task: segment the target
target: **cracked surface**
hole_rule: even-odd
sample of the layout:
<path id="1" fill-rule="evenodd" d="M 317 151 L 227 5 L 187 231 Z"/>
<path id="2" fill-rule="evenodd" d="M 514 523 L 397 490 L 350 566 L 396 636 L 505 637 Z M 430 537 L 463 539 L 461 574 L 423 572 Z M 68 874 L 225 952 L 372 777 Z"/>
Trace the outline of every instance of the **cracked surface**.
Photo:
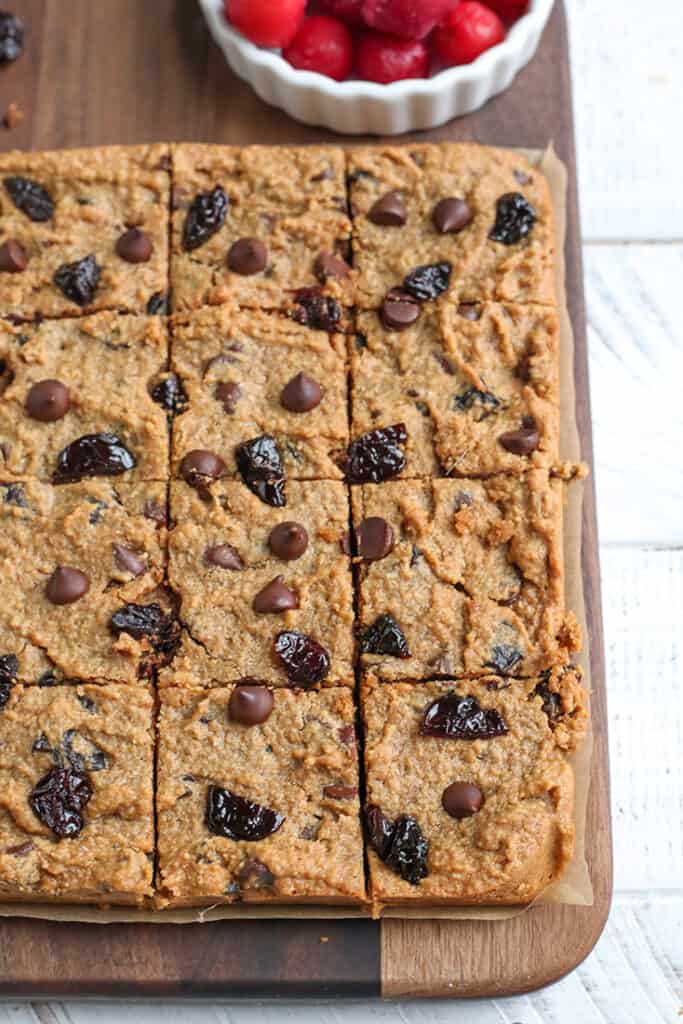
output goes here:
<path id="1" fill-rule="evenodd" d="M 504 472 L 518 473 L 526 469 L 554 464 L 559 458 L 559 393 L 558 368 L 559 326 L 556 311 L 544 307 L 508 305 L 487 302 L 479 306 L 465 308 L 468 315 L 478 314 L 479 320 L 469 320 L 452 304 L 431 304 L 412 327 L 399 333 L 386 330 L 375 313 L 360 313 L 357 318 L 357 336 L 352 348 L 353 399 L 352 432 L 354 438 L 372 429 L 403 421 L 407 427 L 406 466 L 401 475 L 405 478 L 441 475 L 478 476 Z M 534 420 L 540 437 L 537 449 L 530 455 L 516 455 L 504 448 L 499 439 L 503 433 L 520 429 L 527 416 Z"/>
<path id="2" fill-rule="evenodd" d="M 168 605 L 168 599 L 160 589 L 163 582 L 165 531 L 144 514 L 149 502 L 166 509 L 166 487 L 162 484 L 134 485 L 97 481 L 54 487 L 33 481 L 0 485 L 0 588 L 4 596 L 0 608 L 0 655 L 15 654 L 19 661 L 18 681 L 36 684 L 46 675 L 55 680 L 103 680 L 134 684 L 156 659 L 148 641 L 123 634 L 116 639 L 108 626 L 112 614 L 127 603 Z M 49 603 L 44 589 L 56 567 L 62 565 L 84 572 L 89 580 L 89 591 L 76 603 L 59 606 Z M 144 560 L 144 572 L 136 578 L 115 562 L 114 543 L 130 549 Z"/>
<path id="3" fill-rule="evenodd" d="M 390 613 L 402 629 L 410 652 L 408 659 L 370 653 L 361 654 L 361 665 L 384 681 L 484 674 L 493 671 L 525 677 L 566 661 L 578 642 L 573 617 L 565 613 L 562 544 L 562 485 L 538 469 L 518 478 L 504 476 L 483 480 L 400 481 L 351 489 L 355 529 L 365 517 L 383 517 L 393 530 L 394 546 L 390 554 L 376 562 L 359 562 L 359 611 L 361 634 L 382 615 Z"/>
<path id="4" fill-rule="evenodd" d="M 328 650 L 331 666 L 323 685 L 353 686 L 353 601 L 349 559 L 339 545 L 349 523 L 348 500 L 343 484 L 332 481 L 288 482 L 286 507 L 278 509 L 264 504 L 239 481 L 220 480 L 211 485 L 209 501 L 203 501 L 198 493 L 181 480 L 171 484 L 171 517 L 175 524 L 169 535 L 169 582 L 179 600 L 183 633 L 181 646 L 171 666 L 160 673 L 160 685 L 214 686 L 252 675 L 278 687 L 290 685 L 284 672 L 274 659 L 273 643 L 280 630 L 295 630 L 312 636 Z M 286 562 L 274 555 L 267 544 L 272 527 L 290 520 L 305 526 L 310 543 L 301 558 Z M 278 575 L 297 596 L 300 607 L 283 613 L 257 614 L 251 605 L 256 594 Z M 244 567 L 240 572 L 206 564 L 205 555 L 207 547 L 230 544 L 239 555 Z"/>
<path id="5" fill-rule="evenodd" d="M 0 273 L 0 315 L 31 319 L 37 316 L 76 316 L 104 308 L 144 313 L 153 294 L 167 292 L 169 177 L 168 169 L 169 149 L 165 144 L 134 147 L 100 147 L 92 149 L 35 153 L 13 151 L 0 155 L 0 218 L 2 222 L 2 239 L 17 239 L 27 252 L 28 265 L 24 273 Z M 103 270 L 92 302 L 85 310 L 66 297 L 54 284 L 54 273 L 63 264 L 82 259 L 92 253 Z M 54 204 L 54 213 L 47 222 L 35 222 L 15 206 L 1 180 L 9 176 L 19 176 L 36 181 L 48 190 Z M 154 252 L 147 263 L 133 264 L 125 261 L 116 253 L 116 241 L 130 227 L 138 227 L 151 237 Z"/>
<path id="6" fill-rule="evenodd" d="M 453 266 L 447 300 L 467 302 L 487 299 L 516 302 L 554 304 L 555 227 L 548 184 L 542 174 L 518 153 L 466 144 L 420 145 L 395 147 L 361 147 L 350 150 L 348 168 L 354 231 L 354 263 L 357 269 L 356 304 L 364 309 L 377 309 L 388 291 L 401 284 L 406 275 L 417 266 L 446 260 Z M 537 222 L 528 237 L 511 246 L 491 241 L 488 236 L 496 218 L 496 202 L 501 195 L 520 191 L 537 211 Z M 473 215 L 471 223 L 457 234 L 439 234 L 431 220 L 435 204 L 448 197 L 465 199 Z M 374 203 L 388 192 L 401 192 L 408 213 L 404 227 L 387 227 L 372 223 L 367 216 Z M 529 179 L 522 183 L 514 171 Z"/>
<path id="7" fill-rule="evenodd" d="M 347 255 L 351 229 L 347 214 L 344 151 L 338 147 L 231 147 L 204 145 L 174 145 L 174 199 L 171 277 L 175 309 L 181 311 L 234 300 L 242 306 L 266 309 L 287 308 L 296 289 L 318 285 L 313 266 L 320 252 L 334 252 L 343 257 Z M 219 184 L 229 199 L 229 209 L 222 228 L 201 246 L 187 253 L 182 246 L 182 234 L 189 206 L 198 193 L 210 191 Z M 230 245 L 242 238 L 257 238 L 268 247 L 266 270 L 248 277 L 231 272 L 225 262 Z M 330 281 L 326 290 L 344 303 L 351 304 L 348 284 Z"/>
<path id="8" fill-rule="evenodd" d="M 83 435 L 103 432 L 116 434 L 133 455 L 137 465 L 125 474 L 125 481 L 165 480 L 168 474 L 169 435 L 166 413 L 152 398 L 149 390 L 158 382 L 168 363 L 168 339 L 165 324 L 157 317 L 124 317 L 107 312 L 81 319 L 69 319 L 13 326 L 4 322 L 0 327 L 0 357 L 6 365 L 0 383 L 0 476 L 52 480 L 60 451 Z M 53 422 L 41 422 L 28 416 L 25 400 L 32 385 L 50 379 L 60 381 L 69 389 L 70 407 L 65 416 Z"/>
<path id="9" fill-rule="evenodd" d="M 0 893 L 3 899 L 80 901 L 84 902 L 139 903 L 152 894 L 154 837 L 153 816 L 153 698 L 148 686 L 134 691 L 117 686 L 81 685 L 45 688 L 14 686 L 0 717 Z M 71 739 L 74 749 L 83 753 L 94 749 L 104 755 L 105 768 L 87 772 L 93 795 L 82 812 L 86 823 L 78 836 L 60 842 L 33 812 L 29 803 L 30 792 L 54 764 L 51 752 L 32 750 L 37 737 L 43 734 L 52 749 L 63 747 L 65 733 L 72 729 L 78 734 Z"/>
<path id="10" fill-rule="evenodd" d="M 346 689 L 329 689 L 314 693 L 277 689 L 272 714 L 263 724 L 248 727 L 231 721 L 227 710 L 232 687 L 208 691 L 167 689 L 161 692 L 157 803 L 162 904 L 245 901 L 360 903 L 364 898 L 362 847 L 357 789 L 358 771 L 354 726 L 355 711 L 352 693 Z M 285 816 L 280 830 L 260 841 L 234 840 L 210 833 L 205 822 L 208 786 L 218 785 Z M 257 859 L 266 870 L 250 874 L 247 861 Z M 329 786 L 349 788 L 342 796 L 323 792 Z"/>
<path id="11" fill-rule="evenodd" d="M 403 880 L 372 851 L 368 850 L 371 898 L 379 902 L 419 901 L 438 904 L 512 904 L 529 902 L 562 873 L 573 853 L 573 775 L 535 689 L 539 679 L 512 682 L 498 677 L 386 686 L 372 674 L 365 682 L 362 700 L 366 734 L 367 803 L 379 805 L 389 819 L 408 814 L 416 819 L 429 846 L 426 877 L 416 887 Z M 420 726 L 428 704 L 449 692 L 476 698 L 482 708 L 498 711 L 507 727 L 506 734 L 487 739 L 467 740 L 420 735 Z M 442 806 L 443 790 L 455 781 L 477 785 L 483 796 L 483 807 L 470 817 L 455 820 Z M 580 701 L 572 706 L 580 739 L 585 720 L 583 693 L 573 672 L 566 679 L 567 702 Z M 566 737 L 573 729 L 569 713 L 564 726 Z"/>
<path id="12" fill-rule="evenodd" d="M 173 369 L 182 380 L 189 399 L 187 410 L 174 420 L 173 473 L 178 476 L 178 464 L 189 450 L 208 449 L 222 456 L 230 475 L 237 475 L 235 448 L 242 443 L 266 433 L 276 438 L 288 478 L 342 479 L 339 465 L 348 444 L 346 338 L 311 329 L 277 315 L 258 312 L 240 312 L 230 306 L 202 311 L 173 325 Z M 321 403 L 308 413 L 289 412 L 280 401 L 284 386 L 300 372 L 317 381 L 324 391 Z M 216 389 L 228 384 L 239 386 L 239 398 L 227 410 Z"/>

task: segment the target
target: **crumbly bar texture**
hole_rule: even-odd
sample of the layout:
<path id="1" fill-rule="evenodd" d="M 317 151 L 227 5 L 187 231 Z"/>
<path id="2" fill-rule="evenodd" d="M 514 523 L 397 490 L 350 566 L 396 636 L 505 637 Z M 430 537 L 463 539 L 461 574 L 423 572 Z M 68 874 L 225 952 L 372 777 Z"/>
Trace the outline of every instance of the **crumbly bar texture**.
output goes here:
<path id="1" fill-rule="evenodd" d="M 568 671 L 555 677 L 552 684 L 561 695 L 552 707 L 548 704 L 548 676 L 515 682 L 498 677 L 386 686 L 374 676 L 367 679 L 363 691 L 367 806 L 376 808 L 391 825 L 399 824 L 391 855 L 369 844 L 370 895 L 375 903 L 414 903 L 438 905 L 515 904 L 530 902 L 561 875 L 572 857 L 574 836 L 573 807 L 573 773 L 563 751 L 581 741 L 586 725 L 585 695 L 575 671 Z M 470 716 L 471 736 L 423 734 L 426 710 L 464 707 Z M 444 791 L 454 783 L 464 783 L 479 790 L 480 809 L 463 817 L 453 817 L 444 807 Z M 405 828 L 406 817 L 417 824 L 420 843 L 414 826 Z M 398 869 L 402 854 L 404 873 Z"/>
<path id="2" fill-rule="evenodd" d="M 245 307 L 268 309 L 289 308 L 298 289 L 322 286 L 314 269 L 320 253 L 329 253 L 348 261 L 351 230 L 347 209 L 344 150 L 331 147 L 229 147 L 205 145 L 180 145 L 173 147 L 173 217 L 171 275 L 175 310 L 182 311 L 208 304 L 221 304 L 230 298 Z M 220 227 L 199 243 L 187 239 L 196 197 L 213 193 L 218 186 L 223 192 L 228 206 Z M 257 240 L 265 249 L 264 258 L 251 267 L 242 263 L 238 272 L 228 264 L 228 254 L 234 244 L 244 239 Z M 351 278 L 334 278 L 325 281 L 324 293 L 343 305 L 351 303 Z M 240 266 L 238 258 L 231 266 Z"/>
<path id="3" fill-rule="evenodd" d="M 231 475 L 238 475 L 235 453 L 238 445 L 268 433 L 276 441 L 287 477 L 294 479 L 342 479 L 341 465 L 348 443 L 347 341 L 343 335 L 314 330 L 278 314 L 239 310 L 225 306 L 201 311 L 188 318 L 176 321 L 173 330 L 173 370 L 182 381 L 187 397 L 186 408 L 174 423 L 173 472 L 178 476 L 181 459 L 189 451 L 202 448 L 219 454 Z M 319 386 L 323 394 L 319 403 L 308 411 L 292 411 L 282 391 L 301 373 Z"/>
<path id="4" fill-rule="evenodd" d="M 160 894 L 161 904 L 194 905 L 222 902 L 298 902 L 358 904 L 364 901 L 363 850 L 359 818 L 357 758 L 354 727 L 355 711 L 352 695 L 348 689 L 330 689 L 314 693 L 280 689 L 275 692 L 272 712 L 262 724 L 247 726 L 231 720 L 228 707 L 233 687 L 211 690 L 162 690 L 159 732 L 157 800 Z M 276 814 L 282 819 L 276 831 L 249 841 L 218 834 L 209 827 L 209 787 L 218 787 Z M 244 823 L 238 814 L 233 820 L 237 827 Z"/>
<path id="5" fill-rule="evenodd" d="M 542 173 L 520 154 L 513 151 L 458 143 L 454 144 L 354 148 L 349 152 L 348 171 L 354 231 L 354 263 L 357 273 L 356 304 L 364 309 L 377 309 L 389 290 L 399 286 L 415 267 L 447 261 L 451 267 L 447 299 L 458 302 L 473 302 L 488 299 L 504 302 L 555 304 L 555 229 L 549 187 Z M 528 235 L 509 245 L 489 238 L 496 221 L 498 199 L 517 192 L 531 204 L 537 219 Z M 435 207 L 441 200 L 451 198 L 465 200 L 473 219 L 458 233 L 440 233 L 432 220 Z M 407 211 L 404 225 L 376 224 L 368 217 L 375 203 L 389 193 L 399 193 Z"/>
<path id="6" fill-rule="evenodd" d="M 124 316 L 106 312 L 78 319 L 46 320 L 36 324 L 0 325 L 0 468 L 0 474 L 6 478 L 52 480 L 59 469 L 61 454 L 81 438 L 104 433 L 118 438 L 131 456 L 131 467 L 121 474 L 127 483 L 168 478 L 169 432 L 167 412 L 152 396 L 167 377 L 168 331 L 160 317 Z M 33 417 L 30 396 L 33 388 L 45 381 L 57 381 L 69 390 L 68 410 L 59 418 L 46 421 Z"/>
<path id="7" fill-rule="evenodd" d="M 393 547 L 385 557 L 372 561 L 358 557 L 361 664 L 385 682 L 487 674 L 529 676 L 567 661 L 578 644 L 578 630 L 572 614 L 565 612 L 562 540 L 562 485 L 542 470 L 532 470 L 523 477 L 499 476 L 483 480 L 399 481 L 353 488 L 353 515 L 356 533 L 367 518 L 382 518 L 392 530 Z"/>
<path id="8" fill-rule="evenodd" d="M 99 681 L 139 684 L 173 651 L 175 634 L 168 595 L 164 592 L 166 484 L 128 485 L 101 479 L 56 487 L 35 481 L 0 483 L 0 589 L 4 597 L 0 605 L 0 677 L 25 683 L 47 685 L 63 681 Z M 59 568 L 84 575 L 88 589 L 70 603 L 52 603 L 47 594 L 65 595 L 69 582 L 54 576 Z"/>
<path id="9" fill-rule="evenodd" d="M 79 684 L 73 686 L 37 687 L 12 686 L 0 713 L 0 896 L 3 900 L 141 904 L 151 897 L 154 854 L 153 780 L 153 698 L 149 687 L 132 691 L 118 686 Z"/>
<path id="10" fill-rule="evenodd" d="M 19 272 L 0 272 L 0 316 L 33 319 L 37 317 L 72 316 L 103 309 L 111 309 L 142 313 L 166 296 L 168 288 L 168 216 L 170 193 L 169 148 L 163 144 L 134 147 L 112 147 L 37 153 L 11 152 L 0 155 L 0 219 L 3 227 L 0 242 L 18 241 L 26 253 L 26 268 Z M 92 255 L 101 269 L 95 292 L 76 301 L 55 284 L 55 276 L 61 267 L 84 259 Z M 117 240 L 133 227 L 148 235 L 153 248 L 146 262 L 131 263 L 117 252 Z M 8 180 L 20 178 L 41 189 L 38 203 L 21 198 L 22 208 L 17 206 L 8 188 Z"/>
<path id="11" fill-rule="evenodd" d="M 559 326 L 557 312 L 549 307 L 486 302 L 478 305 L 429 304 L 415 324 L 401 332 L 386 330 L 376 312 L 360 313 L 357 318 L 357 334 L 352 349 L 353 400 L 351 433 L 355 438 L 369 431 L 402 421 L 406 427 L 405 466 L 400 477 L 483 476 L 499 473 L 518 473 L 526 469 L 555 464 L 559 458 L 559 392 L 558 369 Z M 500 439 L 532 422 L 539 433 L 536 447 L 528 453 L 511 451 Z"/>
<path id="12" fill-rule="evenodd" d="M 274 686 L 295 686 L 274 654 L 275 639 L 281 632 L 294 631 L 321 643 L 329 660 L 329 672 L 320 682 L 326 686 L 353 686 L 354 622 L 350 560 L 341 547 L 349 525 L 348 498 L 343 484 L 335 481 L 288 482 L 286 508 L 275 508 L 265 504 L 239 481 L 222 480 L 212 483 L 208 500 L 181 480 L 171 484 L 171 516 L 175 525 L 169 535 L 168 580 L 178 599 L 182 640 L 171 665 L 160 673 L 161 685 L 223 685 L 252 675 Z M 309 542 L 299 558 L 285 560 L 274 553 L 268 541 L 274 528 L 287 521 L 303 527 Z M 254 599 L 278 576 L 297 599 L 298 607 L 279 612 L 255 611 Z M 211 563 L 211 549 L 225 546 L 232 550 L 238 568 L 227 568 Z"/>

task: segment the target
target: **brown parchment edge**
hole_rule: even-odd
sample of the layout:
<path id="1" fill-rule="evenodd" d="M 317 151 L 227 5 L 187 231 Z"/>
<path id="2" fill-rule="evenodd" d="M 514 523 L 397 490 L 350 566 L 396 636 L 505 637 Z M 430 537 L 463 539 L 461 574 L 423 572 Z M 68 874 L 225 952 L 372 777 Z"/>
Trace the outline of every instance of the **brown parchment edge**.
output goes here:
<path id="1" fill-rule="evenodd" d="M 89 905 L 8 902 L 0 904 L 0 917 L 22 917 L 55 921 L 95 924 L 121 923 L 184 924 L 246 919 L 315 919 L 370 918 L 370 910 L 359 908 L 335 906 L 220 904 L 208 907 L 159 911 L 121 907 L 102 908 Z M 575 776 L 575 843 L 573 857 L 561 879 L 549 886 L 529 907 L 384 907 L 379 914 L 383 918 L 454 920 L 505 920 L 526 912 L 535 905 L 550 903 L 590 906 L 593 902 L 593 891 L 585 856 L 585 826 L 593 742 L 591 725 L 581 750 L 569 757 Z M 549 184 L 555 216 L 557 239 L 556 288 L 560 320 L 560 447 L 563 460 L 579 463 L 581 456 L 576 411 L 574 372 L 574 338 L 567 307 L 565 280 L 565 253 L 567 170 L 550 145 L 545 151 L 520 149 L 521 153 L 543 173 Z M 574 661 L 582 669 L 584 686 L 590 694 L 590 665 L 581 562 L 583 486 L 578 480 L 567 487 L 564 521 L 564 545 L 566 606 L 576 614 L 582 632 L 583 649 Z"/>

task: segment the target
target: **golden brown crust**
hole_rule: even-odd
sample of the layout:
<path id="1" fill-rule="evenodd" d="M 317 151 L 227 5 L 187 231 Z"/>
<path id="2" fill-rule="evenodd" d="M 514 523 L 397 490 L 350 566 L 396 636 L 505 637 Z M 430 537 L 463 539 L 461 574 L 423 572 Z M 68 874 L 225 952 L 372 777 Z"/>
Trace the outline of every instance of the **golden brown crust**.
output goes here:
<path id="1" fill-rule="evenodd" d="M 348 165 L 354 234 L 354 263 L 357 270 L 356 304 L 364 309 L 377 309 L 390 288 L 400 286 L 404 278 L 414 267 L 446 260 L 452 265 L 448 301 L 473 302 L 489 299 L 504 302 L 555 304 L 555 227 L 548 183 L 541 172 L 517 152 L 459 143 L 447 144 L 352 148 Z M 517 244 L 505 245 L 488 238 L 495 221 L 497 199 L 512 192 L 522 193 L 535 209 L 537 220 L 530 234 Z M 466 200 L 474 218 L 459 234 L 440 234 L 431 220 L 434 207 L 441 199 L 454 197 Z M 370 222 L 367 215 L 376 200 L 393 191 L 401 192 L 409 215 L 403 227 L 387 227 Z"/>
<path id="2" fill-rule="evenodd" d="M 0 155 L 0 179 L 16 176 L 32 179 L 46 189 L 55 205 L 51 218 L 37 223 L 16 207 L 5 185 L 0 185 L 0 217 L 2 221 L 2 240 L 17 239 L 25 249 L 29 264 L 22 273 L 0 273 L 0 315 L 31 319 L 37 316 L 80 316 L 84 312 L 108 309 L 144 313 L 153 294 L 165 294 L 168 287 L 168 214 L 170 185 L 168 145 L 132 147 L 107 147 L 38 153 L 11 152 Z M 84 308 L 70 299 L 55 285 L 54 276 L 59 267 L 93 254 L 101 268 L 101 276 L 93 298 Z M 115 250 L 118 238 L 132 226 L 148 233 L 154 249 L 148 262 L 133 264 L 122 259 Z"/>
<path id="3" fill-rule="evenodd" d="M 359 903 L 364 900 L 362 845 L 358 810 L 358 772 L 354 727 L 354 701 L 348 689 L 329 689 L 315 693 L 282 689 L 274 691 L 274 707 L 265 723 L 248 727 L 231 721 L 227 709 L 233 687 L 208 691 L 167 689 L 161 693 L 157 802 L 162 903 L 193 905 L 204 902 L 253 901 Z M 234 840 L 209 831 L 206 820 L 208 786 L 220 786 L 285 816 L 282 824 L 271 836 L 255 841 Z M 323 792 L 328 786 L 344 787 L 342 798 Z M 261 866 L 251 874 L 247 862 L 257 860 Z"/>
<path id="4" fill-rule="evenodd" d="M 429 846 L 426 862 L 427 875 L 416 885 L 404 880 L 371 849 L 369 855 L 372 898 L 379 903 L 424 903 L 428 905 L 509 904 L 530 902 L 563 872 L 573 853 L 573 776 L 535 691 L 538 679 L 513 683 L 496 677 L 386 686 L 370 674 L 363 686 L 363 711 L 366 733 L 367 800 L 392 821 L 407 814 L 416 820 Z M 507 730 L 504 735 L 469 740 L 420 735 L 420 728 L 427 706 L 449 693 L 475 698 L 481 708 L 498 712 Z M 483 807 L 471 816 L 456 820 L 442 807 L 443 790 L 455 781 L 476 785 L 483 795 Z"/>
<path id="5" fill-rule="evenodd" d="M 150 689 L 81 684 L 46 688 L 13 686 L 0 716 L 0 898 L 105 903 L 143 903 L 152 893 L 154 839 L 153 810 L 153 699 Z M 36 816 L 29 802 L 32 791 L 59 758 L 66 765 L 75 752 L 85 758 L 87 779 L 93 794 L 83 809 L 84 826 L 78 835 L 60 839 Z M 95 752 L 100 760 L 89 760 Z"/>

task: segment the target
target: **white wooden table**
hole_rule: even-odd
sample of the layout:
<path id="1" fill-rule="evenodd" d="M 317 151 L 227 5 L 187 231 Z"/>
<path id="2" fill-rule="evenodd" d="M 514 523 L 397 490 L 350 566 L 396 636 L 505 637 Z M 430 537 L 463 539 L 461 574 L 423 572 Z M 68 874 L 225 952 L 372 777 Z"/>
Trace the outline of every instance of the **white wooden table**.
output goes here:
<path id="1" fill-rule="evenodd" d="M 8 1005 L 0 1009 L 0 1024 L 162 1024 L 428 1024 L 675 1024 L 683 1011 L 683 546 L 683 65 L 683 9 L 679 0 L 568 0 L 572 44 L 584 238 L 610 712 L 616 898 L 606 932 L 588 961 L 563 982 L 532 996 L 496 1001 L 382 1005 L 151 1007 L 77 1003 Z"/>

